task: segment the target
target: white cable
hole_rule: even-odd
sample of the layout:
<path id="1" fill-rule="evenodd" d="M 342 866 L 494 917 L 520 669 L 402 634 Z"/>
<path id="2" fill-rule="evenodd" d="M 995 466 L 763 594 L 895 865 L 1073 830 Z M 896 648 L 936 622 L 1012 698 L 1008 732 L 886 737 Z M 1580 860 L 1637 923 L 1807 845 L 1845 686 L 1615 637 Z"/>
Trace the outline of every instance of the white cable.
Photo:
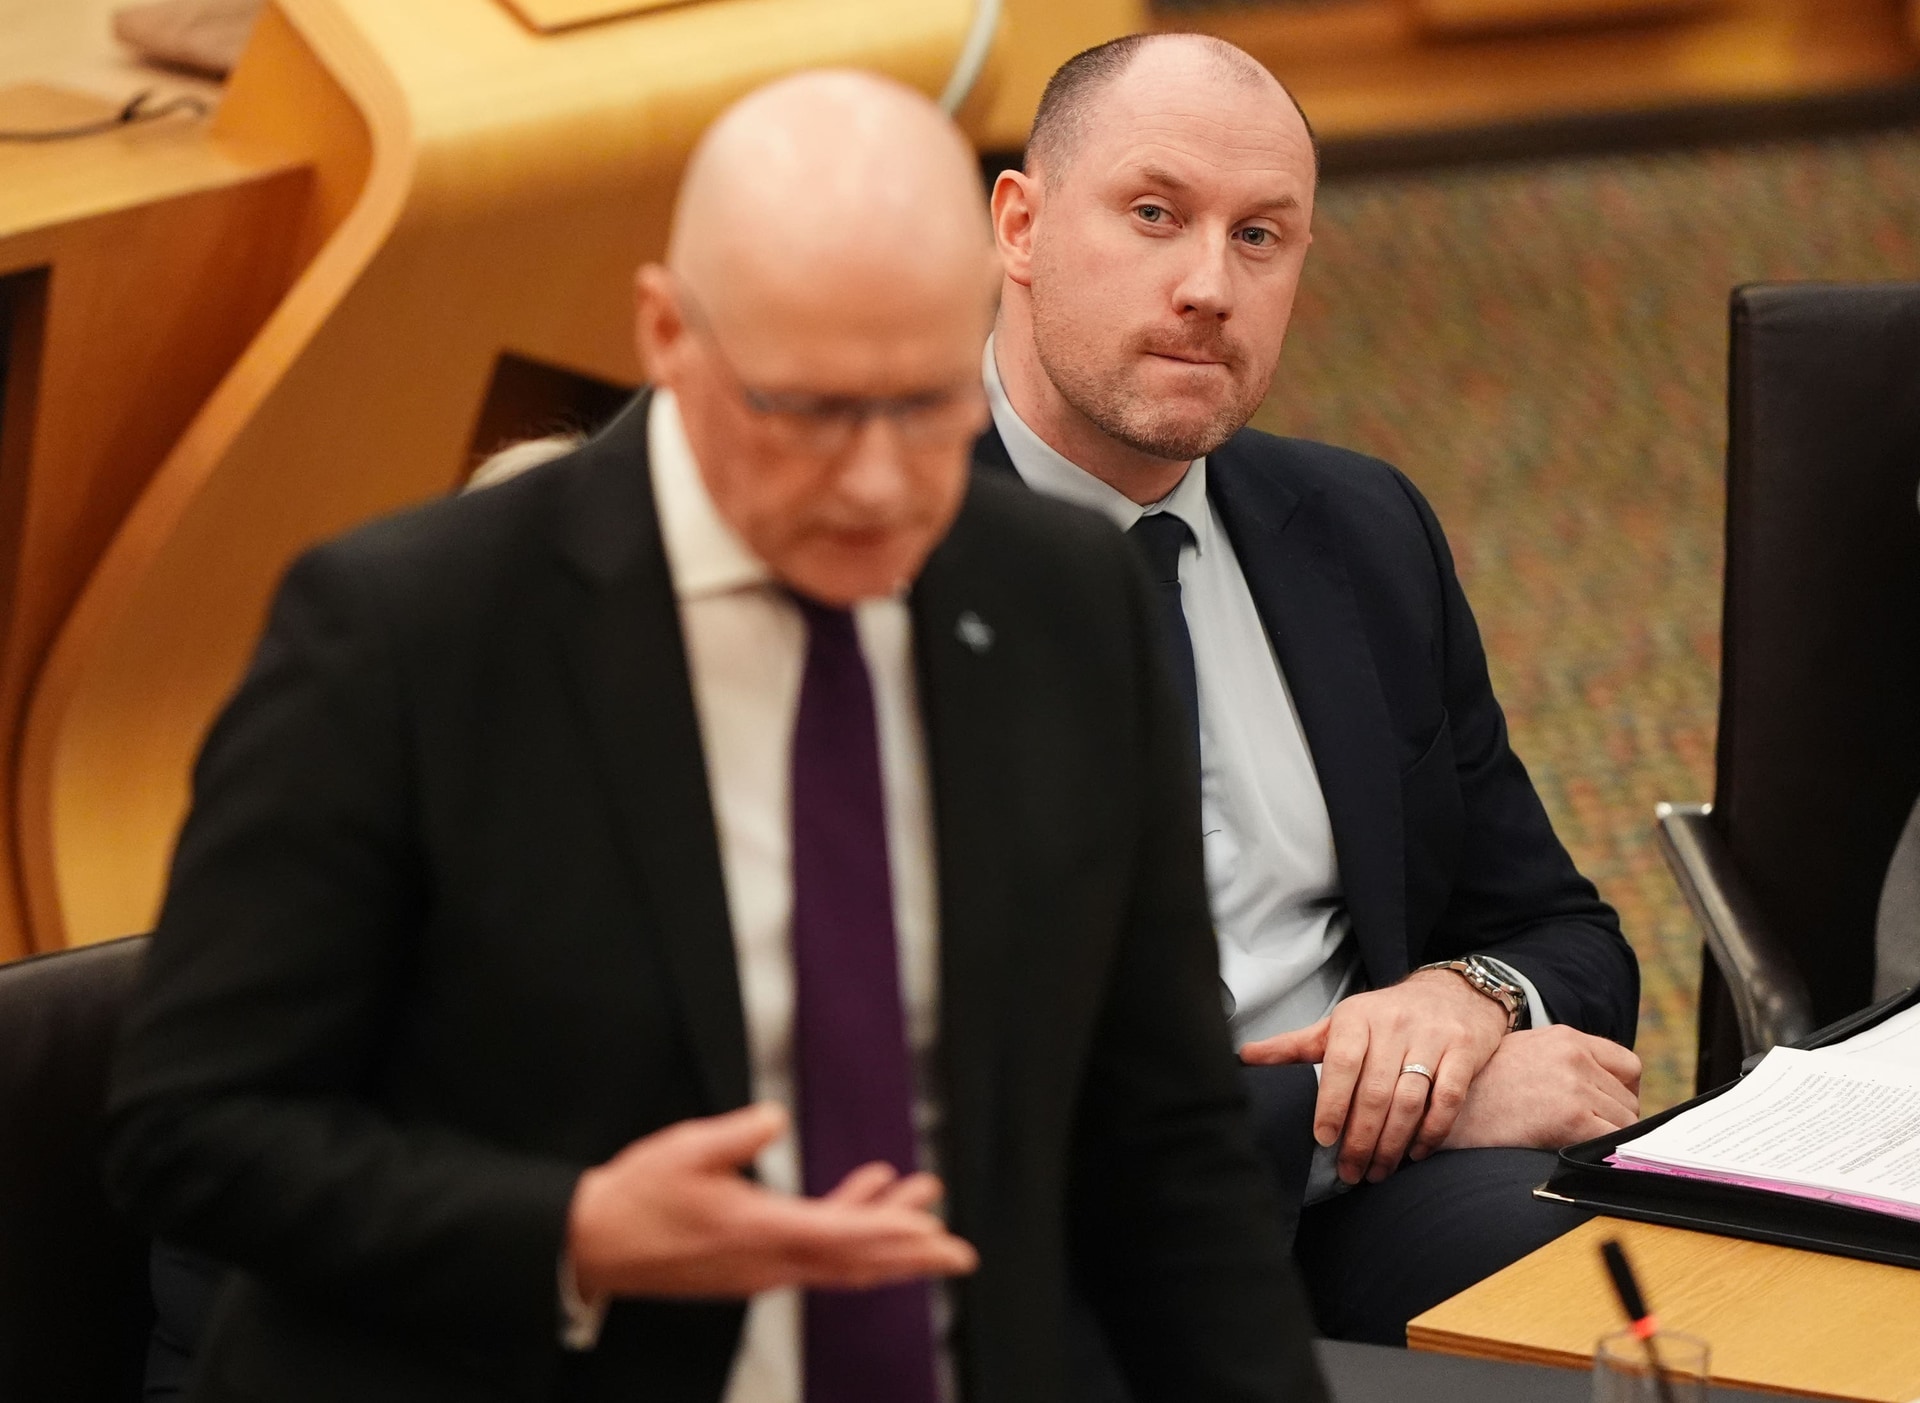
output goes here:
<path id="1" fill-rule="evenodd" d="M 973 20 L 940 102 L 941 107 L 950 115 L 956 113 L 971 93 L 985 68 L 1001 18 L 1002 0 L 975 0 Z"/>

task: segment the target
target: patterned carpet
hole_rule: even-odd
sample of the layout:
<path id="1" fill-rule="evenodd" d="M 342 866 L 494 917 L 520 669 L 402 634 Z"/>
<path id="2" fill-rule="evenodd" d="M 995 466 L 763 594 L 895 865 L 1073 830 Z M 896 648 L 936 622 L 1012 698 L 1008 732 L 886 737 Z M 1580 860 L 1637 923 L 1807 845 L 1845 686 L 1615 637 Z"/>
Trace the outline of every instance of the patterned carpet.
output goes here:
<path id="1" fill-rule="evenodd" d="M 1745 280 L 1920 278 L 1920 128 L 1810 141 L 1331 180 L 1321 192 L 1315 240 L 1286 357 L 1259 426 L 1357 447 L 1398 463 L 1428 492 L 1447 528 L 1483 630 L 1515 742 L 1574 856 L 1621 912 L 1646 974 L 1640 1036 L 1649 1111 L 1690 1093 L 1699 940 L 1652 840 L 1653 804 L 1710 797 L 1717 688 L 1727 291 Z"/>

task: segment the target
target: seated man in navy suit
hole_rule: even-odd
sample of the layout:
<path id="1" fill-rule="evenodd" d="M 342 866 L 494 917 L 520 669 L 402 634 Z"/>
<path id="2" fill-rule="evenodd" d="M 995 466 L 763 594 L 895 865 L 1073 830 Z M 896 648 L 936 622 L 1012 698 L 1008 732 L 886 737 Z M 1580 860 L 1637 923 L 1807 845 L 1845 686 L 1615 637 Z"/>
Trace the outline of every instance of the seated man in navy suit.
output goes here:
<path id="1" fill-rule="evenodd" d="M 1637 967 L 1614 913 L 1568 858 L 1508 738 L 1475 624 L 1438 522 L 1417 489 L 1392 466 L 1350 451 L 1246 430 L 1274 375 L 1307 250 L 1318 166 L 1310 129 L 1284 88 L 1246 54 L 1216 39 L 1164 34 L 1119 40 L 1072 59 L 1048 85 L 1022 170 L 999 176 L 992 207 L 1004 274 L 1001 309 L 984 368 L 995 425 L 977 447 L 979 470 L 1100 511 L 1129 532 L 1152 566 L 1201 765 L 1207 869 L 1227 999 L 1269 1157 L 1298 1216 L 1295 1244 L 1323 1329 L 1340 1336 L 1402 1343 L 1406 1319 L 1576 1224 L 1574 1211 L 1531 1199 L 1555 1149 L 1637 1118 Z"/>

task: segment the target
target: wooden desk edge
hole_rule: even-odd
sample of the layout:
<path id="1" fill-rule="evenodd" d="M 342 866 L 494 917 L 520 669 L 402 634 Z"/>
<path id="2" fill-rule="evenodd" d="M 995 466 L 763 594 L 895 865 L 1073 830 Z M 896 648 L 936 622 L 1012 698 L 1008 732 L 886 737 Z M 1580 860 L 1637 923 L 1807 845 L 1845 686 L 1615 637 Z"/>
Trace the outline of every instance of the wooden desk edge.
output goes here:
<path id="1" fill-rule="evenodd" d="M 1408 1349 L 1456 1357 L 1535 1366 L 1544 1366 L 1584 1372 L 1591 1368 L 1591 1357 L 1565 1352 L 1515 1346 L 1420 1325 L 1418 1318 L 1408 1323 Z M 1787 1387 L 1754 1380 L 1714 1376 L 1712 1387 L 1800 1398 L 1838 1399 L 1842 1403 L 1860 1403 L 1854 1395 L 1831 1393 L 1798 1385 Z"/>
<path id="2" fill-rule="evenodd" d="M 1568 1352 L 1547 1350 L 1499 1342 L 1421 1324 L 1424 1315 L 1409 1322 L 1407 1329 L 1407 1345 L 1410 1349 L 1465 1358 L 1485 1359 L 1582 1371 L 1591 1367 L 1591 1357 Z"/>

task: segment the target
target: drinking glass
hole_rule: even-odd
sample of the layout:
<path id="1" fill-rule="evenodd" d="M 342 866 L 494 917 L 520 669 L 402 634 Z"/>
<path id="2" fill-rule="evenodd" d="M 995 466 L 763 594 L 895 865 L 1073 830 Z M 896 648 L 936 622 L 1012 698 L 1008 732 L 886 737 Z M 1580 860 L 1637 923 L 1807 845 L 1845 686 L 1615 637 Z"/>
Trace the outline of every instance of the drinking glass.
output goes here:
<path id="1" fill-rule="evenodd" d="M 1704 1340 L 1677 1332 L 1657 1331 L 1646 1341 L 1628 1329 L 1601 1338 L 1594 1354 L 1592 1403 L 1706 1403 L 1709 1374 L 1709 1347 Z M 1665 1389 L 1654 1373 L 1647 1349 L 1650 1342 L 1657 1355 Z"/>

